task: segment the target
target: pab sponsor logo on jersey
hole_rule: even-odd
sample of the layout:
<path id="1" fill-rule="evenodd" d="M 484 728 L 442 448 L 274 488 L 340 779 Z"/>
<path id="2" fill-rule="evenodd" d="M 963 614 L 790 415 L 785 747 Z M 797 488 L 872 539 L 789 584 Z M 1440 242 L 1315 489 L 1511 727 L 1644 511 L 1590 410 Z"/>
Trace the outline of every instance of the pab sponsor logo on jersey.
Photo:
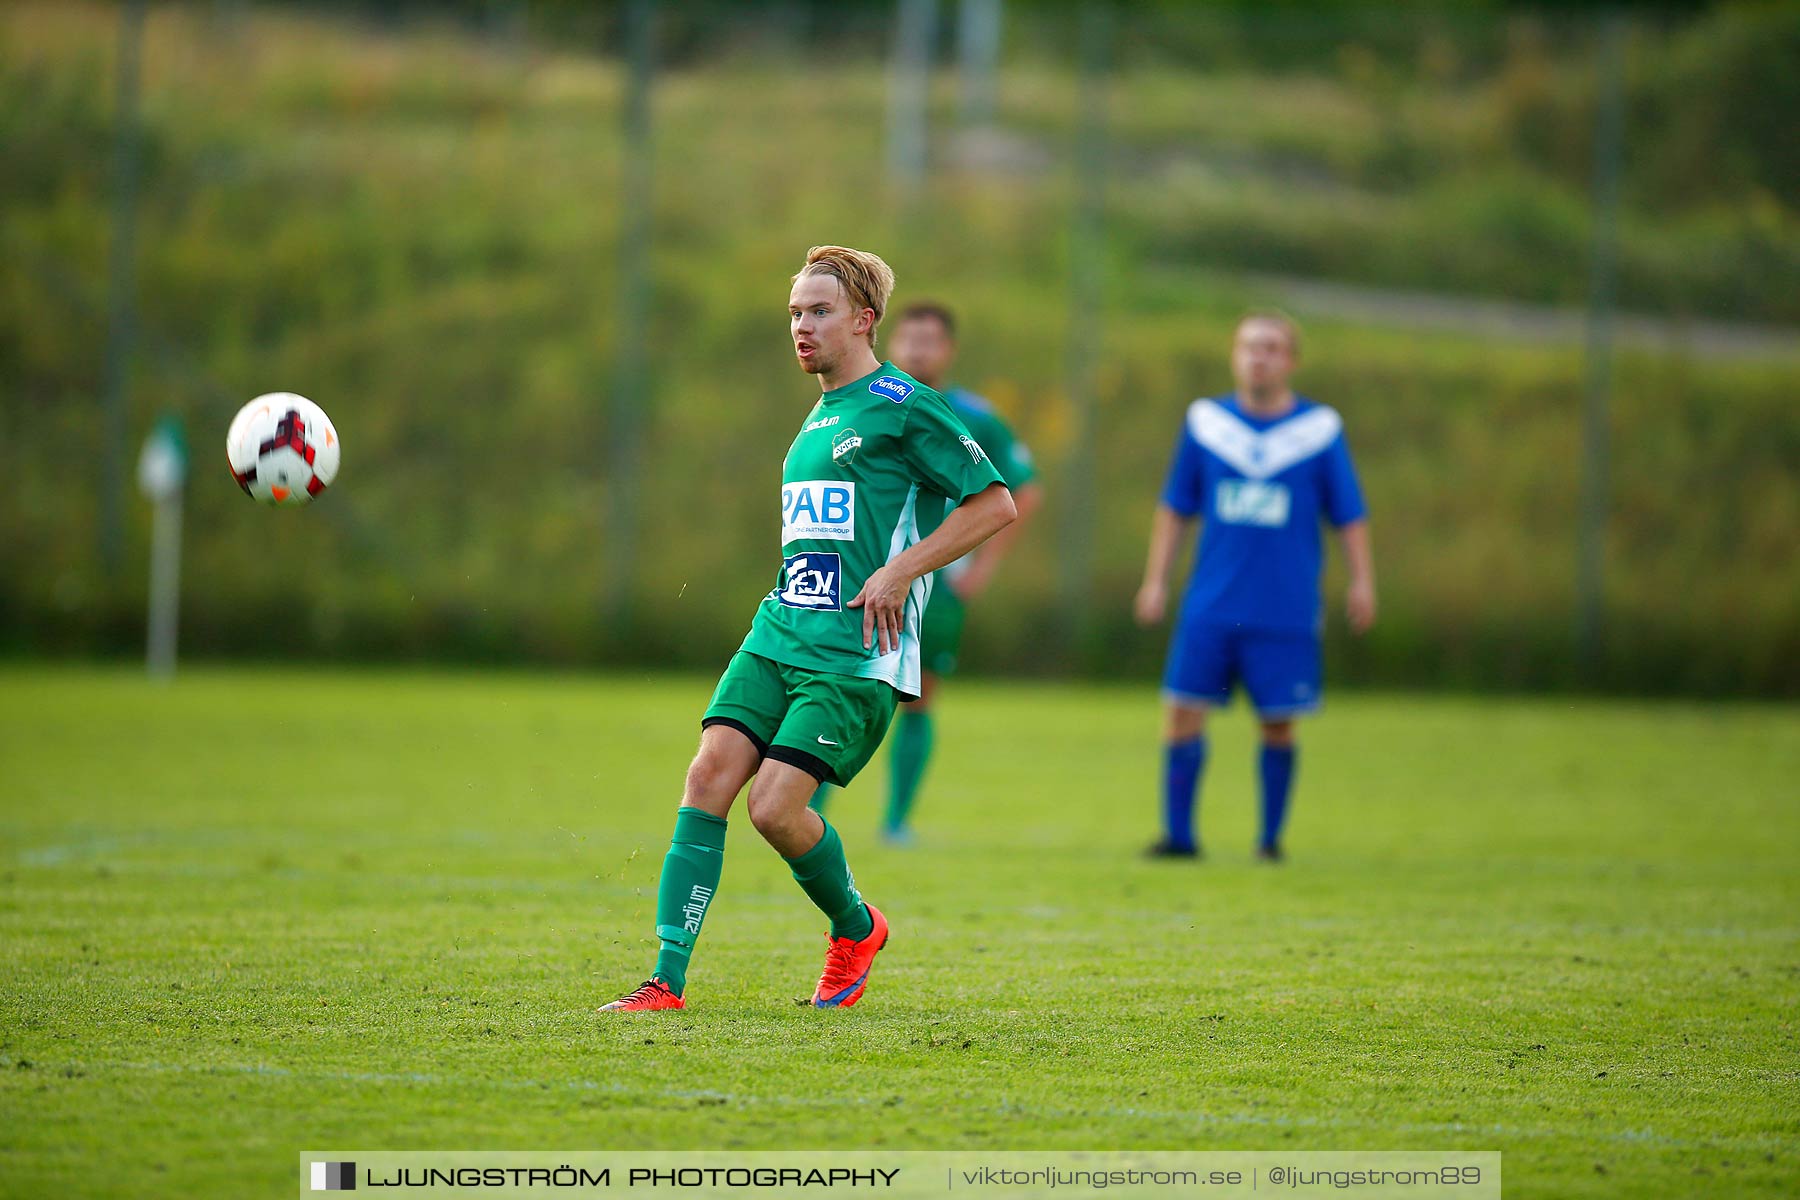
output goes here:
<path id="1" fill-rule="evenodd" d="M 1225 524 L 1267 527 L 1282 527 L 1287 524 L 1291 506 L 1291 493 L 1285 485 L 1252 480 L 1223 480 L 1218 485 L 1216 499 L 1217 518 Z"/>
<path id="2" fill-rule="evenodd" d="M 838 553 L 809 552 L 787 556 L 784 561 L 781 583 L 776 595 L 778 602 L 789 607 L 826 611 L 841 611 L 841 562 Z"/>
<path id="3" fill-rule="evenodd" d="M 962 435 L 958 438 L 971 455 L 973 460 L 977 463 L 984 461 L 987 457 L 984 450 L 971 436 Z"/>
<path id="4" fill-rule="evenodd" d="M 855 536 L 855 482 L 835 480 L 814 480 L 784 483 L 782 490 L 783 544 L 802 539 L 854 541 Z"/>
<path id="5" fill-rule="evenodd" d="M 835 415 L 827 418 L 820 418 L 807 423 L 801 431 L 802 434 L 837 425 L 840 420 L 840 416 Z"/>
<path id="6" fill-rule="evenodd" d="M 870 391 L 887 397 L 896 403 L 905 402 L 916 386 L 906 381 L 892 376 L 880 376 L 869 385 Z"/>
<path id="7" fill-rule="evenodd" d="M 847 466 L 854 462 L 863 440 L 854 428 L 844 430 L 835 436 L 832 445 L 832 458 L 836 462 Z"/>

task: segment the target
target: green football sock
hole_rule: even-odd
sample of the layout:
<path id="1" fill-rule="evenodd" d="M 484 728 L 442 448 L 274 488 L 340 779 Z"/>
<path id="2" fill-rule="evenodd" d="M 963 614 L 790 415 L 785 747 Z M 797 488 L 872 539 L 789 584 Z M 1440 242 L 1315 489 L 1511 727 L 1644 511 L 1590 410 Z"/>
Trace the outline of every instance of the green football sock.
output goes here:
<path id="1" fill-rule="evenodd" d="M 884 827 L 890 832 L 899 832 L 905 828 L 932 751 L 934 732 L 932 717 L 929 711 L 908 711 L 902 710 L 894 730 L 889 760 L 890 786 Z"/>
<path id="2" fill-rule="evenodd" d="M 813 810 L 823 815 L 833 790 L 833 785 L 821 781 L 817 787 L 807 806 Z"/>
<path id="3" fill-rule="evenodd" d="M 727 825 L 726 820 L 686 805 L 678 810 L 671 845 L 665 858 L 658 886 L 656 932 L 661 944 L 654 973 L 678 995 L 684 992 L 687 966 L 705 914 L 720 882 Z"/>
<path id="4" fill-rule="evenodd" d="M 825 821 L 823 836 L 815 846 L 798 857 L 787 860 L 795 879 L 811 900 L 831 921 L 831 937 L 860 940 L 869 936 L 874 924 L 854 883 L 838 833 Z"/>

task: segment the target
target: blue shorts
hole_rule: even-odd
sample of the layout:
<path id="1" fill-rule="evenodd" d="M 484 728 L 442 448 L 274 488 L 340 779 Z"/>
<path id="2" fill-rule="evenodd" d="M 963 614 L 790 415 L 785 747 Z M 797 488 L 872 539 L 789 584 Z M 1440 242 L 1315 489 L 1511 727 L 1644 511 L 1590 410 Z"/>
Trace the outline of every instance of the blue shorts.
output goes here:
<path id="1" fill-rule="evenodd" d="M 1316 711 L 1322 699 L 1322 652 L 1320 635 L 1309 631 L 1271 631 L 1185 620 L 1179 624 L 1171 644 L 1163 679 L 1164 696 L 1173 701 L 1194 705 L 1223 705 L 1229 701 L 1233 685 L 1241 681 L 1260 717 L 1279 719 Z"/>

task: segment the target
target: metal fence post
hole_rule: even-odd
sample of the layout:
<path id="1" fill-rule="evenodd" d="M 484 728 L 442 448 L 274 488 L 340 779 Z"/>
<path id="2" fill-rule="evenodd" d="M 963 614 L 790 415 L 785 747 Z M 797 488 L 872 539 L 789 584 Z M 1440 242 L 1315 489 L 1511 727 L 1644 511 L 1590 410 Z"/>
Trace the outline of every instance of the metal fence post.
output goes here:
<path id="1" fill-rule="evenodd" d="M 1079 25 L 1080 111 L 1075 150 L 1075 195 L 1069 249 L 1070 306 L 1066 364 L 1071 412 L 1071 451 L 1058 489 L 1062 492 L 1060 561 L 1063 620 L 1069 645 L 1078 650 L 1091 613 L 1096 465 L 1093 450 L 1104 293 L 1104 220 L 1107 147 L 1107 100 L 1113 16 L 1110 0 L 1090 0 L 1082 9 Z"/>
<path id="2" fill-rule="evenodd" d="M 890 177 L 901 190 L 909 193 L 917 189 L 924 177 L 928 148 L 928 109 L 932 43 L 937 21 L 937 0 L 899 0 L 890 72 L 887 157 Z"/>
<path id="3" fill-rule="evenodd" d="M 1627 31 L 1626 16 L 1615 10 L 1603 16 L 1600 28 L 1593 182 L 1593 232 L 1587 324 L 1577 582 L 1577 651 L 1584 683 L 1596 683 L 1602 662 L 1604 642 L 1604 577 L 1605 535 L 1609 498 L 1610 404 L 1613 328 L 1616 303 L 1616 243 L 1624 129 L 1624 47 Z"/>
<path id="4" fill-rule="evenodd" d="M 108 311 L 102 398 L 102 467 L 99 547 L 102 566 L 109 579 L 117 579 L 123 556 L 124 501 L 128 398 L 135 329 L 135 246 L 139 158 L 139 97 L 144 0 L 127 0 L 120 12 L 112 172 L 112 200 Z"/>
<path id="5" fill-rule="evenodd" d="M 614 625 L 630 618 L 635 564 L 643 434 L 647 422 L 650 387 L 645 343 L 648 327 L 648 307 L 652 301 L 649 254 L 652 225 L 653 154 L 650 104 L 654 69 L 655 0 L 631 0 L 626 9 L 627 78 L 622 115 L 621 213 L 619 231 L 611 371 L 612 386 L 606 407 L 606 552 L 610 561 L 605 608 Z"/>

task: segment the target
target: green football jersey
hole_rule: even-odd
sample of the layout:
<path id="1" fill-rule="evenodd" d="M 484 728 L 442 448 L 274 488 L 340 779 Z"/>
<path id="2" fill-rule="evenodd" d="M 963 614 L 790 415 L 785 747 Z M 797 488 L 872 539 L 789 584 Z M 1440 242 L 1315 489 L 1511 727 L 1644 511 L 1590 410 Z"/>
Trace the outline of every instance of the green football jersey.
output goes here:
<path id="1" fill-rule="evenodd" d="M 943 397 L 885 362 L 875 373 L 821 395 L 787 453 L 782 472 L 782 567 L 775 586 L 762 601 L 741 649 L 783 663 L 823 672 L 884 680 L 907 698 L 917 697 L 920 685 L 919 624 L 930 593 L 930 574 L 915 581 L 906 600 L 899 647 L 884 654 L 863 642 L 864 610 L 846 607 L 872 573 L 922 538 L 921 514 L 939 513 L 1003 479 Z"/>
<path id="2" fill-rule="evenodd" d="M 982 397 L 963 388 L 952 386 L 942 392 L 954 412 L 988 453 L 1009 489 L 1018 490 L 1035 479 L 1036 473 L 1034 460 L 1029 450 L 998 412 Z"/>
<path id="3" fill-rule="evenodd" d="M 952 410 L 987 453 L 1009 488 L 1015 491 L 1034 481 L 1036 474 L 1034 461 L 1029 450 L 1004 420 L 982 397 L 959 387 L 949 387 L 943 393 Z M 928 535 L 948 512 L 950 505 L 941 511 L 927 514 L 920 521 L 922 535 Z M 939 573 L 947 579 L 954 579 L 968 568 L 969 555 L 942 568 Z"/>

